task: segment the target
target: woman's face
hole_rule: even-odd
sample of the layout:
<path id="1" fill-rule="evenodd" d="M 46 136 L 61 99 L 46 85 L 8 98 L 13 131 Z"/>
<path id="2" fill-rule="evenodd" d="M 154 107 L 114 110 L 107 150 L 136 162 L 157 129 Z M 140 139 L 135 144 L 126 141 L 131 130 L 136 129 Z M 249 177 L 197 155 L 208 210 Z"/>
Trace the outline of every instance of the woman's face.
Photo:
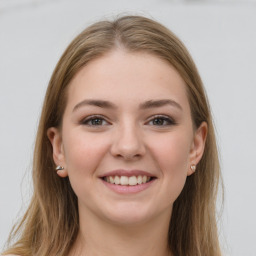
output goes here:
<path id="1" fill-rule="evenodd" d="M 189 102 L 186 94 L 185 83 L 176 70 L 168 63 L 153 55 L 145 53 L 130 53 L 123 50 L 115 50 L 100 58 L 93 60 L 79 71 L 69 85 L 67 105 L 64 113 L 62 131 L 50 127 L 48 134 L 53 146 L 55 164 L 64 166 L 65 170 L 59 173 L 61 177 L 68 175 L 73 189 L 78 198 L 80 216 L 88 217 L 93 215 L 107 221 L 126 224 L 145 222 L 161 216 L 170 217 L 173 203 L 179 195 L 185 183 L 187 176 L 192 174 L 191 165 L 197 164 L 202 156 L 207 127 L 204 123 L 197 131 L 193 130 Z"/>

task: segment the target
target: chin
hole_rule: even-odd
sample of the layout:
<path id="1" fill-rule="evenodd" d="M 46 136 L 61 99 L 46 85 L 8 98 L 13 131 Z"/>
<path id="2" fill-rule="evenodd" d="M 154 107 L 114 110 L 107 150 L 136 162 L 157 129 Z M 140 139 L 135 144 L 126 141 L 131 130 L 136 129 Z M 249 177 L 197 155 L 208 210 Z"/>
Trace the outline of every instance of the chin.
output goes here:
<path id="1" fill-rule="evenodd" d="M 112 223 L 116 225 L 123 225 L 125 226 L 130 225 L 128 226 L 143 224 L 149 221 L 155 217 L 153 216 L 157 214 L 155 213 L 154 215 L 154 211 L 150 210 L 146 207 L 137 207 L 139 206 L 135 203 L 131 204 L 126 204 L 122 203 L 122 204 L 115 207 L 113 207 L 107 211 L 105 207 L 104 216 L 106 220 L 107 218 L 107 221 Z"/>

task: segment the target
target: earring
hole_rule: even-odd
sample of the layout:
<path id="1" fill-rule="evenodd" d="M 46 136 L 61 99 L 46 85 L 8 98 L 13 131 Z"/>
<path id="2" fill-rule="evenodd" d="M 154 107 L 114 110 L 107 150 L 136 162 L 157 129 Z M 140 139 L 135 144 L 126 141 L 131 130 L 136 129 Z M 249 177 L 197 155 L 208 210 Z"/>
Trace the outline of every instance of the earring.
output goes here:
<path id="1" fill-rule="evenodd" d="M 60 166 L 58 166 L 54 169 L 57 171 L 64 170 L 64 167 Z"/>
<path id="2" fill-rule="evenodd" d="M 194 164 L 193 163 L 190 167 L 190 168 L 194 173 L 196 170 L 196 165 Z"/>
<path id="3" fill-rule="evenodd" d="M 67 177 L 68 175 L 67 169 L 66 169 L 62 166 L 57 166 L 55 169 L 58 176 L 62 177 L 63 178 Z"/>

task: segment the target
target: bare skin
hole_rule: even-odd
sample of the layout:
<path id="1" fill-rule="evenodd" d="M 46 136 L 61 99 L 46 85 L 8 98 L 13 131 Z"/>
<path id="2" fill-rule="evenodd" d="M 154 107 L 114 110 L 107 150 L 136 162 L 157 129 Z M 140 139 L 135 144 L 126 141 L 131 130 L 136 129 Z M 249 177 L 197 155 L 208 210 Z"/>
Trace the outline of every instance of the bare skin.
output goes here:
<path id="1" fill-rule="evenodd" d="M 207 126 L 204 122 L 196 131 L 193 127 L 185 83 L 176 70 L 170 65 L 156 56 L 144 53 L 130 53 L 118 48 L 102 57 L 92 61 L 78 72 L 69 86 L 67 104 L 63 118 L 62 130 L 53 127 L 48 130 L 48 136 L 53 146 L 53 157 L 56 164 L 65 167 L 57 173 L 61 177 L 69 176 L 72 187 L 78 198 L 80 225 L 78 237 L 70 252 L 69 256 L 139 256 L 143 255 L 152 256 L 168 256 L 172 254 L 168 249 L 168 230 L 173 204 L 184 186 L 187 176 L 192 175 L 195 170 L 191 169 L 191 165 L 196 165 L 200 160 L 203 153 L 207 131 Z M 139 175 L 145 172 L 148 179 L 146 183 L 133 185 L 113 184 L 111 180 L 117 176 L 127 176 L 130 183 L 131 172 L 139 180 Z"/>

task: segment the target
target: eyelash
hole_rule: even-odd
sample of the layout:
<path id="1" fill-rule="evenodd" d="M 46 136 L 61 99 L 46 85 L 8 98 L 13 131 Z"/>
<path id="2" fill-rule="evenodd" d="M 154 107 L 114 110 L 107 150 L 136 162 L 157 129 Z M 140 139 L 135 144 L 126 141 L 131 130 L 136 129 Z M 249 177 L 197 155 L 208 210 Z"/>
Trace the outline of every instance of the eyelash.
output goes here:
<path id="1" fill-rule="evenodd" d="M 90 123 L 89 125 L 89 122 L 93 122 L 93 120 L 97 120 L 97 119 L 101 121 L 101 123 L 104 122 L 108 123 L 110 122 L 106 121 L 106 118 L 102 116 L 98 115 L 92 115 L 94 116 L 90 116 L 84 119 L 80 122 L 82 125 L 95 126 L 104 126 L 101 124 L 94 124 Z"/>
<path id="2" fill-rule="evenodd" d="M 171 118 L 167 116 L 159 115 L 155 115 L 157 116 L 153 116 L 147 123 L 153 122 L 153 121 L 157 119 L 162 121 L 166 123 L 164 124 L 157 124 L 154 126 L 167 126 L 176 125 L 176 122 Z"/>
<path id="3" fill-rule="evenodd" d="M 86 118 L 81 121 L 80 124 L 89 126 L 93 127 L 100 126 L 104 126 L 111 123 L 105 120 L 107 119 L 103 116 L 98 115 L 94 115 Z M 160 115 L 156 115 L 156 116 L 151 117 L 149 121 L 146 122 L 146 124 L 150 124 L 148 123 L 153 122 L 158 119 L 158 121 L 161 120 L 162 124 L 151 124 L 154 126 L 167 126 L 176 125 L 176 122 L 171 118 L 167 116 Z M 100 123 L 100 124 L 93 124 L 92 122 L 96 120 L 101 122 Z M 106 124 L 102 124 L 104 122 L 106 122 Z"/>

